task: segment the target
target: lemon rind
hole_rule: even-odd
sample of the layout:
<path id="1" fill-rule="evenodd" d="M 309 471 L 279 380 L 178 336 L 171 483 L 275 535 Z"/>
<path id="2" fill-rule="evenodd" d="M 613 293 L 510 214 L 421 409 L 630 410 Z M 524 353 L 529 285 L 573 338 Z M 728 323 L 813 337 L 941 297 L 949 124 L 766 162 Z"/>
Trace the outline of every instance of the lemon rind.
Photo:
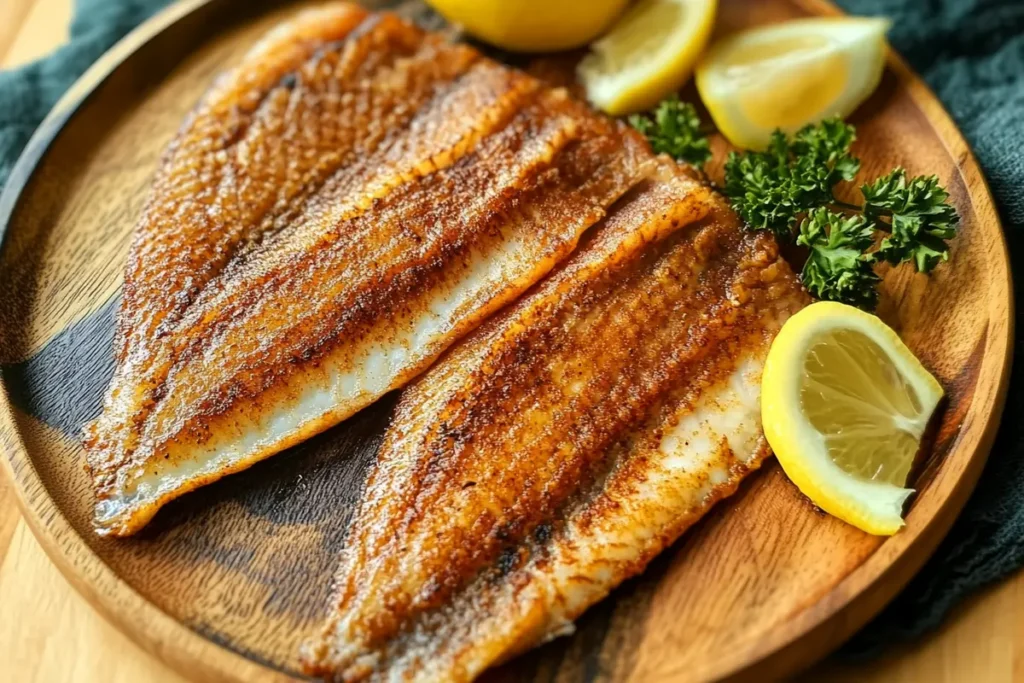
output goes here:
<path id="1" fill-rule="evenodd" d="M 852 307 L 831 302 L 819 302 L 804 309 L 791 318 L 776 337 L 764 368 L 762 391 L 762 411 L 764 432 L 786 474 L 811 501 L 827 512 L 869 533 L 889 536 L 903 526 L 902 509 L 912 490 L 883 482 L 868 481 L 849 475 L 828 457 L 823 437 L 812 426 L 799 408 L 799 391 L 804 355 L 818 332 L 839 328 L 852 329 L 863 333 L 881 347 L 917 393 L 921 404 L 921 431 L 943 396 L 941 385 L 920 364 L 896 333 L 875 317 Z"/>
<path id="2" fill-rule="evenodd" d="M 574 13 L 572 20 L 565 20 L 570 10 L 561 8 L 557 2 L 547 4 L 548 9 L 538 17 L 534 11 L 531 16 L 530 26 L 526 27 L 517 18 L 525 12 L 513 2 L 496 3 L 488 9 L 480 9 L 481 5 L 469 1 L 427 0 L 429 4 L 452 24 L 462 27 L 466 32 L 485 42 L 506 50 L 528 53 L 538 53 L 567 50 L 582 47 L 609 29 L 627 6 L 629 0 L 604 0 L 601 4 L 589 3 L 589 13 Z"/>

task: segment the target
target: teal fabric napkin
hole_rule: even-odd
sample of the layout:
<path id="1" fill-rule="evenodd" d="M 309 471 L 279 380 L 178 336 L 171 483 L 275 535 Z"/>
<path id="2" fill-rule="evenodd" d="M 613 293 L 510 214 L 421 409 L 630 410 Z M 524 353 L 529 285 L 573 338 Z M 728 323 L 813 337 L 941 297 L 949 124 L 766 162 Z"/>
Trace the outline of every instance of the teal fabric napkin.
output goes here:
<path id="1" fill-rule="evenodd" d="M 1024 282 L 1024 3 L 1020 0 L 838 0 L 850 13 L 892 16 L 891 42 L 925 78 L 948 108 L 973 147 L 990 182 L 1005 226 L 1018 285 Z M 857 657 L 874 653 L 894 642 L 914 636 L 937 625 L 952 606 L 973 590 L 1002 577 L 1024 565 L 1024 419 L 1024 370 L 1019 363 L 1012 376 L 1004 423 L 978 489 L 935 556 L 890 607 L 848 644 L 844 651 Z M 0 186 L 4 183 L 15 160 L 32 133 L 59 97 L 93 61 L 130 29 L 165 5 L 168 0 L 77 0 L 69 43 L 47 58 L 16 70 L 0 72 Z M 1019 285 L 1016 301 L 1024 301 Z M 1018 318 L 1017 330 L 1024 330 Z"/>
<path id="2" fill-rule="evenodd" d="M 1024 104 L 1024 0 L 838 0 L 849 13 L 890 16 L 894 20 L 889 40 L 936 92 L 971 145 L 991 186 L 1007 238 L 1015 281 L 1017 349 L 1024 338 Z M 1019 355 L 1012 372 L 1004 418 L 988 463 L 972 498 L 929 563 L 886 610 L 847 644 L 843 652 L 856 656 L 869 655 L 936 626 L 955 604 L 972 591 L 1005 576 L 1024 565 L 1024 419 L 1024 362 Z"/>
<path id="3" fill-rule="evenodd" d="M 34 130 L 61 96 L 90 65 L 120 38 L 144 20 L 169 3 L 168 0 L 75 0 L 74 12 L 68 43 L 43 59 L 18 69 L 0 72 L 0 188 L 5 183 L 10 171 Z"/>

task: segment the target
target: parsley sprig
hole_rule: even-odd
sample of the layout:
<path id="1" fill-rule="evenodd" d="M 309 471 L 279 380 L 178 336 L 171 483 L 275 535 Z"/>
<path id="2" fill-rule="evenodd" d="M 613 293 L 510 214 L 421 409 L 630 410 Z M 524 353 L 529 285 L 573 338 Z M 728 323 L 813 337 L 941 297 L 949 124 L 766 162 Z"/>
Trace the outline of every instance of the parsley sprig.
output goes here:
<path id="1" fill-rule="evenodd" d="M 711 157 L 709 140 L 702 129 L 699 117 L 692 104 L 681 102 L 677 95 L 672 95 L 660 103 L 651 116 L 641 115 L 633 115 L 628 118 L 629 123 L 647 138 L 656 153 L 665 153 L 676 159 L 700 166 L 707 162 Z"/>
<path id="2" fill-rule="evenodd" d="M 955 237 L 960 217 L 948 202 L 949 196 L 935 176 L 910 177 L 902 167 L 860 187 L 865 202 L 861 205 L 841 201 L 834 195 L 837 184 L 854 180 L 860 170 L 860 162 L 850 151 L 856 137 L 854 127 L 835 117 L 803 128 L 791 138 L 776 130 L 764 151 L 730 152 L 725 165 L 723 191 L 749 229 L 771 231 L 782 241 L 793 241 L 809 250 L 800 278 L 815 298 L 846 302 L 870 310 L 877 304 L 879 278 L 873 267 L 883 261 L 891 264 L 912 263 L 917 271 L 927 273 L 950 256 L 947 241 Z M 659 105 L 652 118 L 635 116 L 629 122 L 648 138 L 656 152 L 666 152 L 677 159 L 699 165 L 710 159 L 710 149 L 694 107 L 673 97 Z"/>
<path id="3" fill-rule="evenodd" d="M 878 295 L 877 286 L 880 279 L 873 269 L 873 257 L 867 250 L 874 245 L 875 228 L 863 215 L 840 216 L 822 206 L 811 211 L 801 223 L 796 240 L 797 244 L 809 248 L 809 253 L 801 274 L 804 284 L 817 298 L 845 302 L 869 310 L 877 304 Z"/>
<path id="4" fill-rule="evenodd" d="M 850 155 L 850 147 L 854 139 L 854 129 L 838 120 L 828 120 L 815 127 L 807 127 L 800 131 L 791 143 L 779 130 L 774 133 L 765 152 L 731 152 L 726 163 L 724 192 L 747 225 L 757 230 L 769 230 L 784 239 L 790 238 L 800 218 L 812 208 L 834 202 L 833 189 L 838 182 L 852 180 L 860 169 L 860 161 Z"/>
<path id="5" fill-rule="evenodd" d="M 884 237 L 875 256 L 894 265 L 911 260 L 919 272 L 930 272 L 939 262 L 948 260 L 949 248 L 945 241 L 955 237 L 959 220 L 957 212 L 948 202 L 948 192 L 939 185 L 936 176 L 908 178 L 906 172 L 901 168 L 861 188 L 865 199 L 865 214 L 874 219 L 878 226 L 888 221 L 889 235 Z"/>

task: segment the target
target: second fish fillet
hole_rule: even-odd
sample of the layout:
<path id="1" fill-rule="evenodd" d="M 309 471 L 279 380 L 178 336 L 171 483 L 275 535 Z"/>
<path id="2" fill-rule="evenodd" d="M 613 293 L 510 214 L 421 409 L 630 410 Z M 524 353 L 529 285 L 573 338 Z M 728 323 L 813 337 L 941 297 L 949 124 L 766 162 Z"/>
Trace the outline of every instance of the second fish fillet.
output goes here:
<path id="1" fill-rule="evenodd" d="M 304 653 L 308 673 L 336 681 L 469 681 L 492 665 L 573 629 L 573 621 L 623 580 L 637 573 L 725 495 L 769 453 L 760 429 L 759 388 L 761 368 L 771 340 L 786 318 L 803 306 L 808 299 L 770 237 L 745 231 L 725 203 L 666 160 L 659 175 L 625 196 L 576 255 L 521 300 L 453 348 L 403 394 L 349 532 L 329 619 Z"/>

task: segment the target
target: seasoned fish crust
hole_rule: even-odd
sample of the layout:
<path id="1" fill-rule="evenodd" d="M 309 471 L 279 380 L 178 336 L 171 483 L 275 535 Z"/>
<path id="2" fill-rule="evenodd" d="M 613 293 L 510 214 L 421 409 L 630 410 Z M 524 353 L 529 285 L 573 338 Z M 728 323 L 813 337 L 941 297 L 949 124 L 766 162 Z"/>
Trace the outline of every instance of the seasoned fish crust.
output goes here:
<path id="1" fill-rule="evenodd" d="M 659 179 L 646 182 L 619 202 L 577 253 L 522 299 L 462 341 L 405 390 L 367 482 L 360 509 L 351 526 L 327 623 L 303 652 L 307 673 L 338 681 L 469 681 L 493 664 L 572 629 L 572 621 L 622 581 L 640 571 L 761 462 L 768 452 L 760 428 L 759 375 L 770 341 L 785 319 L 808 301 L 770 236 L 746 232 L 726 204 L 664 161 Z"/>
<path id="2" fill-rule="evenodd" d="M 654 157 L 638 135 L 535 79 L 421 30 L 389 13 L 370 14 L 354 5 L 336 4 L 308 12 L 274 30 L 208 92 L 165 152 L 128 256 L 116 347 L 117 365 L 100 417 L 86 430 L 87 456 L 97 498 L 95 521 L 100 534 L 127 535 L 139 530 L 166 501 L 254 463 L 337 423 L 420 373 L 453 342 L 516 297 L 572 252 L 580 236 L 654 167 Z"/>

